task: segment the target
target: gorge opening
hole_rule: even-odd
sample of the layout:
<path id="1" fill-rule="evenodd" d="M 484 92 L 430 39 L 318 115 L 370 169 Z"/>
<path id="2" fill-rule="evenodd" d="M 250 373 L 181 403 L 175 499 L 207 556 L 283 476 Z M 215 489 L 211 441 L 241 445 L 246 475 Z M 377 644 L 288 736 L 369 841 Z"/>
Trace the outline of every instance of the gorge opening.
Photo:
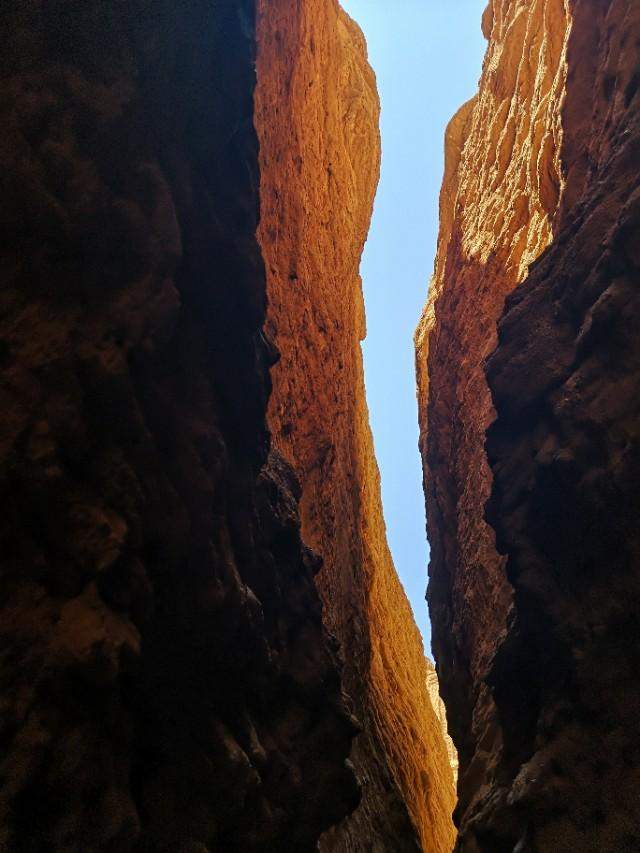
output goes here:
<path id="1" fill-rule="evenodd" d="M 343 0 L 342 5 L 363 31 L 380 98 L 381 169 L 371 224 L 361 264 L 368 334 L 362 344 L 368 408 L 381 481 L 383 507 L 390 550 L 424 640 L 425 652 L 431 657 L 431 631 L 425 597 L 428 558 L 420 455 L 418 449 L 418 428 L 413 335 L 424 305 L 436 254 L 439 198 L 444 167 L 444 134 L 451 116 L 476 92 L 486 45 L 479 23 L 486 0 L 464 0 L 453 5 L 445 0 L 406 0 L 401 12 L 381 0 Z M 418 93 L 426 107 L 415 110 Z"/>
<path id="2" fill-rule="evenodd" d="M 637 0 L 490 0 L 481 15 L 474 2 L 348 0 L 369 39 L 336 0 L 7 0 L 0 6 L 0 150 L 3 153 L 0 288 L 0 848 L 7 853 L 640 853 L 640 5 Z M 422 621 L 425 556 L 415 434 L 411 342 L 436 249 L 429 297 L 415 334 L 420 442 L 430 543 L 431 643 L 460 760 L 457 795 L 440 702 L 414 615 Z M 366 338 L 360 262 L 371 220 L 381 160 L 379 87 L 382 95 L 383 178 L 364 268 L 370 342 L 363 346 L 390 533 L 401 574 L 408 575 L 413 614 L 393 563 L 366 399 L 362 341 Z M 434 185 L 443 173 L 436 247 Z M 444 132 L 445 168 L 435 127 L 454 113 Z"/>

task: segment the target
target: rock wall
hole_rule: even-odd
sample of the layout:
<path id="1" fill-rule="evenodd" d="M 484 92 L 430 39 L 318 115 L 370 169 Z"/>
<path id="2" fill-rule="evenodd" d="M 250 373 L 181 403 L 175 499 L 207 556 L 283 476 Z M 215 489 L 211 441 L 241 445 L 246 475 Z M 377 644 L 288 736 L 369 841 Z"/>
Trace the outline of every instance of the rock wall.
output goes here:
<path id="1" fill-rule="evenodd" d="M 0 317 L 0 391 L 3 413 L 0 437 L 1 542 L 0 667 L 2 770 L 0 777 L 0 846 L 3 851 L 172 851 L 314 850 L 320 833 L 344 816 L 359 800 L 354 774 L 345 764 L 355 727 L 343 704 L 337 661 L 322 624 L 321 605 L 312 578 L 319 561 L 301 542 L 297 508 L 298 486 L 290 469 L 269 447 L 265 418 L 273 351 L 263 332 L 266 278 L 255 234 L 258 214 L 258 150 L 253 124 L 254 8 L 248 0 L 104 3 L 8 0 L 0 11 L 3 290 Z"/>
<path id="2" fill-rule="evenodd" d="M 640 769 L 634 731 L 639 695 L 631 673 L 637 670 L 640 640 L 633 622 L 638 600 L 637 542 L 638 444 L 636 306 L 638 210 L 638 58 L 640 10 L 632 0 L 534 0 L 493 0 L 482 19 L 489 42 L 478 95 L 457 114 L 448 129 L 438 254 L 429 300 L 416 336 L 423 462 L 432 556 L 429 591 L 438 672 L 461 765 L 459 788 L 460 851 L 634 851 L 640 849 L 640 826 L 633 805 Z M 507 312 L 496 331 L 508 293 Z"/>
<path id="3" fill-rule="evenodd" d="M 301 514 L 304 540 L 324 558 L 317 578 L 327 624 L 342 646 L 345 687 L 364 732 L 355 741 L 352 759 L 363 787 L 362 804 L 344 825 L 322 838 L 325 851 L 451 851 L 454 837 L 451 815 L 454 805 L 452 774 L 441 728 L 425 688 L 427 671 L 420 637 L 390 557 L 381 510 L 379 476 L 373 452 L 364 389 L 360 341 L 366 333 L 359 267 L 379 171 L 378 97 L 362 34 L 334 0 L 306 0 L 293 4 L 285 0 L 261 0 L 258 21 L 258 78 L 256 120 L 260 140 L 261 198 L 260 240 L 266 262 L 269 304 L 267 327 L 282 356 L 273 371 L 274 390 L 268 412 L 276 446 L 293 464 L 302 485 Z"/>
<path id="4" fill-rule="evenodd" d="M 483 15 L 483 32 L 489 41 L 478 94 L 460 109 L 447 128 L 445 143 L 445 172 L 440 201 L 440 230 L 437 256 L 427 304 L 416 334 L 416 357 L 424 482 L 431 553 L 428 597 L 433 629 L 433 646 L 450 728 L 460 759 L 458 815 L 465 815 L 482 784 L 491 781 L 502 737 L 485 677 L 505 632 L 512 594 L 504 569 L 504 558 L 496 549 L 494 532 L 484 519 L 484 506 L 491 490 L 491 473 L 484 448 L 485 432 L 494 415 L 483 363 L 496 345 L 496 326 L 507 294 L 524 278 L 528 265 L 550 242 L 562 181 L 558 155 L 562 132 L 560 114 L 566 76 L 565 56 L 570 16 L 563 0 L 495 0 Z"/>
<path id="5" fill-rule="evenodd" d="M 445 743 L 447 749 L 447 753 L 453 774 L 454 783 L 457 783 L 458 770 L 459 764 L 457 751 L 448 732 L 448 725 L 446 707 L 440 695 L 440 690 L 438 678 L 435 666 L 431 660 L 427 658 L 427 688 L 431 702 L 441 726 L 442 733 Z"/>
<path id="6" fill-rule="evenodd" d="M 640 605 L 640 344 L 638 336 L 640 313 L 640 6 L 632 0 L 595 3 L 578 0 L 571 4 L 573 23 L 569 45 L 562 159 L 566 187 L 551 246 L 510 300 L 499 326 L 499 344 L 487 368 L 497 416 L 487 442 L 495 482 L 487 514 L 496 531 L 499 549 L 508 555 L 506 569 L 514 591 L 514 610 L 506 639 L 497 656 L 490 679 L 504 730 L 501 784 L 481 823 L 497 838 L 523 842 L 523 850 L 596 853 L 640 850 L 640 749 L 638 744 L 640 641 L 637 618 Z"/>

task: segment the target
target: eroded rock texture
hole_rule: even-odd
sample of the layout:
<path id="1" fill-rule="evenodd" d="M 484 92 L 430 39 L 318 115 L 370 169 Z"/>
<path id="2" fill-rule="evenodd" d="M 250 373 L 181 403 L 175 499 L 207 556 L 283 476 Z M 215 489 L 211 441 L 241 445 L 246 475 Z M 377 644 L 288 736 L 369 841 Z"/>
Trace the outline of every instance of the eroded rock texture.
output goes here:
<path id="1" fill-rule="evenodd" d="M 328 626 L 342 644 L 345 686 L 364 731 L 355 742 L 352 758 L 363 787 L 362 804 L 347 822 L 323 838 L 322 849 L 341 851 L 450 851 L 453 844 L 452 810 L 454 805 L 452 775 L 442 731 L 425 688 L 427 673 L 421 640 L 389 554 L 381 510 L 379 477 L 372 446 L 364 390 L 360 342 L 366 331 L 358 266 L 368 227 L 379 168 L 378 97 L 361 32 L 333 1 L 262 0 L 258 22 L 257 126 L 261 153 L 261 240 L 267 268 L 269 307 L 267 326 L 282 355 L 273 372 L 274 389 L 268 417 L 278 449 L 293 463 L 302 486 L 301 510 L 303 537 L 324 559 L 317 578 Z"/>
<path id="2" fill-rule="evenodd" d="M 457 778 L 459 762 L 455 746 L 448 732 L 448 725 L 446 707 L 441 697 L 438 678 L 435 666 L 431 660 L 426 658 L 427 670 L 427 689 L 433 707 L 440 724 L 447 751 L 447 753 L 453 774 L 454 782 L 457 783 Z"/>
<path id="3" fill-rule="evenodd" d="M 638 73 L 640 10 L 633 0 L 534 0 L 493 0 L 482 19 L 489 43 L 478 95 L 457 114 L 447 131 L 447 162 L 441 201 L 441 236 L 430 298 L 416 337 L 425 484 L 432 551 L 429 594 L 438 671 L 460 760 L 459 849 L 465 851 L 639 851 L 637 796 L 640 762 L 637 743 L 639 634 L 635 621 L 639 594 L 637 500 L 639 477 L 637 384 L 638 186 Z M 512 291 L 489 366 L 490 393 L 485 370 L 507 295 Z M 484 432 L 498 414 L 489 434 L 487 458 Z"/>
<path id="4" fill-rule="evenodd" d="M 269 457 L 265 418 L 272 351 L 261 330 L 265 312 L 265 276 L 256 238 L 259 177 L 253 117 L 254 9 L 248 0 L 104 3 L 10 1 L 0 10 L 2 133 L 2 255 L 0 488 L 2 492 L 0 634 L 1 743 L 0 848 L 6 852 L 314 850 L 319 833 L 343 817 L 358 802 L 354 775 L 345 765 L 354 728 L 342 702 L 338 668 L 322 625 L 320 601 L 312 580 L 318 559 L 301 544 L 293 472 L 275 453 Z"/>
<path id="5" fill-rule="evenodd" d="M 484 506 L 491 490 L 491 474 L 484 449 L 485 431 L 494 415 L 483 363 L 496 345 L 496 327 L 506 296 L 526 274 L 527 264 L 541 252 L 551 239 L 551 223 L 558 205 L 561 181 L 558 154 L 561 135 L 560 108 L 566 74 L 564 59 L 569 18 L 563 0 L 508 1 L 491 3 L 482 21 L 489 43 L 478 94 L 460 110 L 448 126 L 445 144 L 445 173 L 440 203 L 440 232 L 436 264 L 428 302 L 416 335 L 416 355 L 424 480 L 431 551 L 429 601 L 433 630 L 433 646 L 451 733 L 460 755 L 459 812 L 464 816 L 482 781 L 492 778 L 502 737 L 485 677 L 506 629 L 511 593 L 493 531 L 484 518 Z"/>
<path id="6" fill-rule="evenodd" d="M 494 663 L 491 680 L 504 730 L 501 786 L 482 820 L 498 838 L 525 839 L 524 849 L 591 852 L 640 850 L 640 745 L 637 734 L 640 717 L 640 524 L 640 121 L 640 6 L 633 0 L 617 0 L 596 4 L 582 0 L 572 4 L 573 27 L 569 47 L 562 158 L 566 189 L 552 244 L 508 303 L 499 328 L 499 345 L 487 368 L 498 419 L 489 432 L 488 451 L 495 477 L 489 512 L 514 590 L 514 611 L 506 639 Z"/>

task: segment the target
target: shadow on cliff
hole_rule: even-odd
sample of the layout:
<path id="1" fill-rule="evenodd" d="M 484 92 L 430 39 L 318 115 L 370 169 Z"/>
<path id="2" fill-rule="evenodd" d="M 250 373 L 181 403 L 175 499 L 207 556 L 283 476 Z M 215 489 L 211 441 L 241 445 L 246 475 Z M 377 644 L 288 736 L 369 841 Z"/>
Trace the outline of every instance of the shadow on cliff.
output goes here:
<path id="1" fill-rule="evenodd" d="M 637 249 L 640 232 L 640 115 L 637 58 L 630 33 L 640 37 L 640 9 L 625 0 L 614 0 L 594 12 L 590 3 L 576 2 L 569 52 L 562 155 L 567 182 L 551 245 L 531 267 L 524 283 L 509 297 L 499 327 L 499 343 L 486 368 L 497 416 L 487 433 L 487 451 L 495 479 L 486 517 L 497 532 L 497 547 L 507 555 L 507 574 L 515 590 L 513 619 L 489 676 L 505 731 L 503 795 L 493 814 L 494 826 L 513 824 L 513 841 L 519 841 L 528 822 L 527 849 L 637 851 L 640 826 L 636 803 L 640 753 L 636 736 L 640 707 L 639 668 L 640 548 L 640 346 L 638 336 L 640 259 Z"/>

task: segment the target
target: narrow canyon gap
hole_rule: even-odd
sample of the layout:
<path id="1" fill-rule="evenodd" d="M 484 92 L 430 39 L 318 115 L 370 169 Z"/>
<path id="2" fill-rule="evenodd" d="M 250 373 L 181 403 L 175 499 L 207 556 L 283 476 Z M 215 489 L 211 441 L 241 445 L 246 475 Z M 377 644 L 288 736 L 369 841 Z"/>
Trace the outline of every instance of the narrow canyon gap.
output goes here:
<path id="1" fill-rule="evenodd" d="M 381 103 L 380 125 L 382 146 L 381 172 L 372 220 L 361 264 L 368 333 L 362 343 L 366 391 L 376 456 L 380 470 L 384 516 L 391 553 L 423 637 L 426 653 L 431 656 L 431 631 L 425 599 L 428 556 L 418 436 L 413 337 L 417 319 L 425 300 L 425 284 L 433 268 L 438 230 L 438 198 L 443 171 L 445 129 L 454 111 L 476 91 L 486 43 L 478 23 L 487 0 L 403 0 L 401 15 L 395 5 L 379 0 L 343 0 L 343 6 L 364 30 L 371 65 L 375 71 Z"/>
<path id="2" fill-rule="evenodd" d="M 0 848 L 8 853 L 269 853 L 289 851 L 477 853 L 639 853 L 640 601 L 640 180 L 640 8 L 635 0 L 491 0 L 481 20 L 488 47 L 478 93 L 448 126 L 436 269 L 416 340 L 421 450 L 431 546 L 429 598 L 438 671 L 461 761 L 456 812 L 452 771 L 419 634 L 388 550 L 365 397 L 360 342 L 366 329 L 358 270 L 379 170 L 378 96 L 362 33 L 334 0 L 137 0 L 115 5 L 96 0 L 7 0 L 0 9 L 0 150 L 3 156 L 0 322 L 0 487 L 4 511 L 0 524 Z"/>
<path id="3" fill-rule="evenodd" d="M 324 850 L 451 850 L 453 777 L 439 719 L 430 700 L 421 641 L 388 553 L 364 396 L 360 347 L 364 324 L 358 268 L 378 172 L 377 96 L 361 32 L 335 3 L 184 2 L 178 6 L 157 0 L 112 7 L 90 2 L 10 3 L 3 7 L 3 150 L 7 157 L 1 364 L 5 410 L 2 438 L 3 540 L 3 769 L 0 808 L 2 846 L 8 850 L 313 850 L 320 841 Z"/>

